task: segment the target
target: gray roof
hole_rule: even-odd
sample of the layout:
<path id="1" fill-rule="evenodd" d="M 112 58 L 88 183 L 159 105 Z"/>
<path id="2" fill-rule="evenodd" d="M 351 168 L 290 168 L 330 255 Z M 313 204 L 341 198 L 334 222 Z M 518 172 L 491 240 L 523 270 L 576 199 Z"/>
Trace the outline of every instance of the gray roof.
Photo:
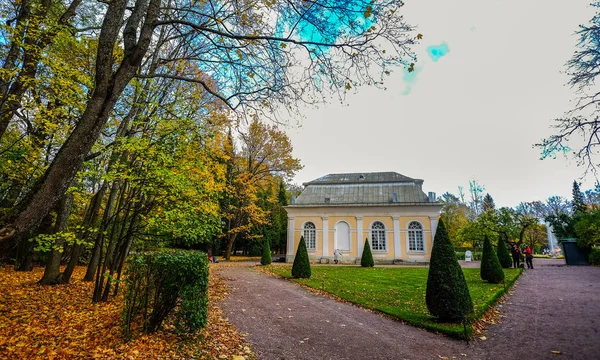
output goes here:
<path id="1" fill-rule="evenodd" d="M 306 187 L 291 206 L 311 206 L 374 205 L 432 204 L 421 188 L 423 180 L 415 179 L 393 172 L 374 173 L 330 174 L 304 184 Z"/>
<path id="2" fill-rule="evenodd" d="M 417 181 L 422 184 L 423 180 L 411 178 L 395 172 L 374 172 L 372 173 L 355 173 L 333 174 L 329 174 L 304 184 L 302 185 L 325 184 L 353 184 L 376 183 L 412 182 Z"/>

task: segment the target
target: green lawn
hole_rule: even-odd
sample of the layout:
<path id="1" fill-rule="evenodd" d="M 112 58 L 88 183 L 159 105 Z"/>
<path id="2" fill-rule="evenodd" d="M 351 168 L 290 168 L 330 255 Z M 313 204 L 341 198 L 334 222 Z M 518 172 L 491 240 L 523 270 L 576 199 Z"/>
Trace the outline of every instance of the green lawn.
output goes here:
<path id="1" fill-rule="evenodd" d="M 425 296 L 428 268 L 370 268 L 339 266 L 313 266 L 311 279 L 293 279 L 291 280 L 316 289 L 322 290 L 364 307 L 380 311 L 418 327 L 447 334 L 454 337 L 464 338 L 464 329 L 462 324 L 439 323 L 428 313 L 425 301 Z M 470 321 L 478 319 L 490 308 L 505 291 L 504 284 L 490 284 L 481 280 L 479 276 L 479 269 L 463 269 L 473 301 L 475 310 Z M 265 270 L 286 278 L 291 279 L 291 266 L 267 266 Z M 504 269 L 507 289 L 518 277 L 523 269 Z M 469 337 L 471 330 L 468 326 Z"/>

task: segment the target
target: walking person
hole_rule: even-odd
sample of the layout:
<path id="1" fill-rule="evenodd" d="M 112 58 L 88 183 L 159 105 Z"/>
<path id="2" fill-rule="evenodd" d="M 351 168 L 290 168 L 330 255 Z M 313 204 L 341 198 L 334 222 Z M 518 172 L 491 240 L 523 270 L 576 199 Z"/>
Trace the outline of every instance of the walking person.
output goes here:
<path id="1" fill-rule="evenodd" d="M 532 249 L 526 243 L 523 253 L 525 254 L 527 267 L 529 269 L 533 269 L 533 265 L 532 260 L 533 258 L 532 253 Z"/>
<path id="2" fill-rule="evenodd" d="M 519 268 L 520 263 L 520 259 L 521 253 L 517 245 L 513 245 L 513 247 L 511 250 L 512 257 L 513 261 L 513 267 L 515 268 Z"/>
<path id="3" fill-rule="evenodd" d="M 337 264 L 338 264 L 339 260 L 340 255 L 341 257 L 341 251 L 339 249 L 335 249 L 334 254 L 334 263 Z"/>

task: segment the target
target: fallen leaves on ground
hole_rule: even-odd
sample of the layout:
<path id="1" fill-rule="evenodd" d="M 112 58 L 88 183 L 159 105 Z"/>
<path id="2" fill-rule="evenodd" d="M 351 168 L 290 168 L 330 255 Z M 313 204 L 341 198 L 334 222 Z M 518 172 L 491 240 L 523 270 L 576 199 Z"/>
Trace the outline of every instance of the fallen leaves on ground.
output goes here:
<path id="1" fill-rule="evenodd" d="M 222 312 L 217 303 L 227 297 L 228 289 L 221 278 L 211 267 L 210 278 L 208 327 L 192 335 L 177 335 L 173 326 L 167 322 L 162 330 L 154 334 L 138 335 L 130 342 L 124 342 L 121 337 L 120 320 L 122 297 L 118 297 L 106 303 L 92 304 L 91 297 L 93 284 L 81 281 L 85 272 L 85 267 L 78 267 L 74 273 L 70 285 L 44 286 L 36 284 L 43 274 L 43 268 L 37 268 L 31 272 L 16 272 L 11 268 L 0 268 L 0 359 L 73 359 L 77 358 L 112 359 L 255 359 L 254 355 L 248 344 L 236 328 L 223 318 Z"/>

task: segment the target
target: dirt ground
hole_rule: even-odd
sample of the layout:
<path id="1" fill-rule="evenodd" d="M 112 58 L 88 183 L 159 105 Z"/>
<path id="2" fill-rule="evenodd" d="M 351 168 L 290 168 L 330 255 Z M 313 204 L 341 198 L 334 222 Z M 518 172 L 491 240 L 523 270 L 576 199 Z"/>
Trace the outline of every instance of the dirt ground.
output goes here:
<path id="1" fill-rule="evenodd" d="M 248 338 L 260 359 L 441 359 L 498 359 L 503 358 L 526 359 L 600 359 L 600 307 L 596 305 L 600 296 L 600 268 L 560 266 L 556 261 L 534 261 L 535 269 L 526 271 L 511 292 L 510 297 L 501 307 L 500 322 L 488 329 L 484 340 L 477 338 L 469 344 L 402 324 L 349 304 L 339 302 L 310 292 L 288 281 L 268 276 L 251 269 L 249 264 L 221 270 L 233 290 L 222 306 L 229 320 L 243 332 L 248 333 Z"/>

